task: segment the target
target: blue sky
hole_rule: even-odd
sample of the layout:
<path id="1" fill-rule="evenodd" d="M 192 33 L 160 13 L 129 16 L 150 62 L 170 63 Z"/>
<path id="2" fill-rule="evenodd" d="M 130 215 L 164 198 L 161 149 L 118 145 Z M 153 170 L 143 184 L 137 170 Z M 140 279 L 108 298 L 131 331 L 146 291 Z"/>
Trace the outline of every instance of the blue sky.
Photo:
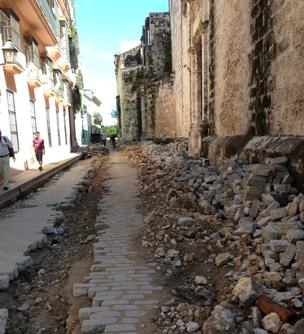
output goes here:
<path id="1" fill-rule="evenodd" d="M 116 90 L 114 68 L 114 55 L 119 49 L 121 41 L 139 40 L 141 36 L 142 28 L 146 18 L 150 12 L 155 12 L 168 11 L 168 0 L 75 0 L 75 4 L 77 23 L 80 45 L 80 59 L 86 87 L 93 90 L 102 102 L 102 115 L 106 124 L 112 123 L 109 116 L 115 105 Z"/>

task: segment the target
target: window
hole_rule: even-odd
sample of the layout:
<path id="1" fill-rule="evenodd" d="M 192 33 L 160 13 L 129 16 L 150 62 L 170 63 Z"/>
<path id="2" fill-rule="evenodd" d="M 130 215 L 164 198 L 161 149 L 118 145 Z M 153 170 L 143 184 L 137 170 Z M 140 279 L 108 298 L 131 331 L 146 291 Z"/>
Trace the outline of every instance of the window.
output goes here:
<path id="1" fill-rule="evenodd" d="M 52 147 L 52 143 L 51 128 L 50 117 L 50 113 L 49 108 L 46 108 L 46 115 L 47 127 L 48 139 L 49 147 Z"/>
<path id="2" fill-rule="evenodd" d="M 31 120 L 32 132 L 33 136 L 36 134 L 37 130 L 36 113 L 35 110 L 35 105 L 33 101 L 30 101 L 30 108 Z"/>
<path id="3" fill-rule="evenodd" d="M 26 48 L 26 57 L 27 63 L 33 62 L 37 67 L 40 67 L 39 60 L 38 42 L 32 38 L 27 38 L 26 40 L 25 38 Z"/>
<path id="4" fill-rule="evenodd" d="M 20 39 L 19 18 L 15 15 L 13 11 L 9 10 L 0 10 L 0 25 L 2 38 L 2 42 L 4 43 L 9 40 L 11 40 L 19 50 L 21 46 Z"/>
<path id="5" fill-rule="evenodd" d="M 56 112 L 57 129 L 58 141 L 58 145 L 61 146 L 60 130 L 59 116 L 59 112 Z"/>
<path id="6" fill-rule="evenodd" d="M 17 152 L 19 151 L 19 144 L 18 131 L 16 115 L 15 104 L 14 97 L 14 93 L 10 91 L 7 91 L 8 110 L 9 116 L 9 121 L 11 136 L 12 143 L 16 153 Z"/>
<path id="7" fill-rule="evenodd" d="M 65 110 L 63 115 L 64 117 L 64 128 L 65 142 L 66 146 L 68 144 L 67 135 L 67 131 L 66 116 L 66 112 Z"/>

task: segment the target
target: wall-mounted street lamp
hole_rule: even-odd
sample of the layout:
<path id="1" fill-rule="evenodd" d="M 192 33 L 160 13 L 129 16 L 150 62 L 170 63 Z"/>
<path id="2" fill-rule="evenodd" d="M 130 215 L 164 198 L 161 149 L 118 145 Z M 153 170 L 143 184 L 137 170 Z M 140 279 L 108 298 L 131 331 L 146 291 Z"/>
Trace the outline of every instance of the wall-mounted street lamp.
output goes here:
<path id="1" fill-rule="evenodd" d="M 17 58 L 18 50 L 12 42 L 13 41 L 8 40 L 3 46 L 2 48 L 4 60 L 5 64 L 16 64 L 17 62 Z"/>

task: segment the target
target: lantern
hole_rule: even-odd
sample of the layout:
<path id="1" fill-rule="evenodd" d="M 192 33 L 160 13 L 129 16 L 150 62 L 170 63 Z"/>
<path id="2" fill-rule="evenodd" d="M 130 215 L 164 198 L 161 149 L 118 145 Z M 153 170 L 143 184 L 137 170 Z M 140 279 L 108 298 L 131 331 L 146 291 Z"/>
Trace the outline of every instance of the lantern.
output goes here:
<path id="1" fill-rule="evenodd" d="M 8 40 L 4 45 L 2 48 L 3 52 L 4 60 L 6 64 L 16 64 L 17 62 L 17 58 L 18 50 L 10 40 Z"/>

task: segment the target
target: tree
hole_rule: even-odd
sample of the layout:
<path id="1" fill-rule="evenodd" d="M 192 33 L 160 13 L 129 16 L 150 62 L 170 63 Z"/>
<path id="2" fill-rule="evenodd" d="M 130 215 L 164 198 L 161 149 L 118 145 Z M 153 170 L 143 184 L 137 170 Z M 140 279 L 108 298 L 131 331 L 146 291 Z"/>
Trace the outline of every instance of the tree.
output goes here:
<path id="1" fill-rule="evenodd" d="M 111 117 L 116 119 L 118 117 L 118 113 L 117 109 L 113 109 L 111 113 Z"/>
<path id="2" fill-rule="evenodd" d="M 109 137 L 114 134 L 115 135 L 117 135 L 118 129 L 117 125 L 113 125 L 109 126 L 104 126 L 102 129 L 105 136 Z"/>

